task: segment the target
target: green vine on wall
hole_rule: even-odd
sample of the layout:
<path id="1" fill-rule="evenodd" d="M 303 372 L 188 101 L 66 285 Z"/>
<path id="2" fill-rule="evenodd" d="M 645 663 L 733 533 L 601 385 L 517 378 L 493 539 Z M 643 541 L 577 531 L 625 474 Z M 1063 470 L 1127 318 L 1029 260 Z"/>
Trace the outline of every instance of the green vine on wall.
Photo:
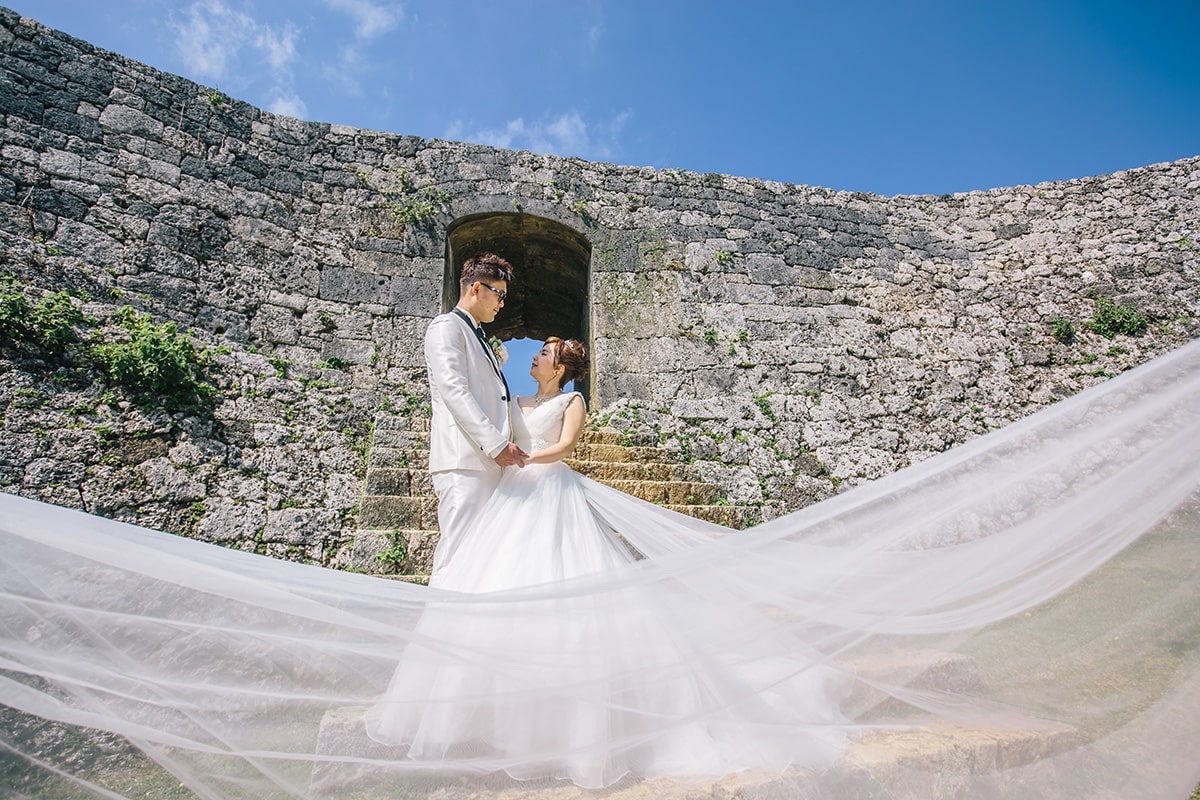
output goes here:
<path id="1" fill-rule="evenodd" d="M 112 385 L 144 408 L 160 407 L 173 411 L 197 408 L 217 390 L 203 376 L 210 359 L 207 349 L 199 347 L 171 321 L 156 325 L 148 314 L 140 314 L 128 305 L 117 311 L 115 325 L 124 332 L 114 337 L 103 329 L 91 331 L 97 323 L 83 314 L 82 303 L 86 296 L 65 292 L 46 293 L 37 300 L 30 299 L 37 292 L 8 275 L 0 279 L 0 345 L 16 349 L 25 348 L 49 362 L 72 367 L 84 377 L 90 369 L 98 370 Z"/>
<path id="2" fill-rule="evenodd" d="M 382 181 L 377 181 L 372 173 L 362 170 L 357 173 L 360 183 L 379 192 L 384 198 L 381 205 L 403 233 L 409 226 L 424 225 L 434 220 L 437 215 L 449 207 L 450 197 L 445 191 L 438 187 L 428 185 L 419 187 L 407 169 L 399 168 L 390 171 Z"/>

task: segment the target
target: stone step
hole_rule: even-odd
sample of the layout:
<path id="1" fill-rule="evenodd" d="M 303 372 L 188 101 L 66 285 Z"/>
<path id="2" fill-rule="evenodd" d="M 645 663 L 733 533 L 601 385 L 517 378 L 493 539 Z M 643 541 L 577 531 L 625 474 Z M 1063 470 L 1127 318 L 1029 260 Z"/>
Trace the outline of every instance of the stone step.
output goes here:
<path id="1" fill-rule="evenodd" d="M 880 785 L 888 788 L 891 797 L 927 798 L 931 800 L 972 797 L 969 781 L 972 775 L 985 775 L 998 770 L 1012 770 L 1079 746 L 1080 738 L 1075 730 L 1067 726 L 1048 722 L 1031 729 L 982 727 L 931 719 L 917 728 L 873 731 L 852 743 L 836 768 L 840 774 L 839 796 L 852 797 L 876 796 Z"/>
<path id="2" fill-rule="evenodd" d="M 403 467 L 395 468 L 388 468 L 374 467 L 368 469 L 365 480 L 364 494 L 368 496 L 412 496 L 412 470 Z"/>
<path id="3" fill-rule="evenodd" d="M 359 517 L 359 528 L 367 530 L 388 530 L 437 529 L 436 498 L 431 495 L 416 497 L 377 495 L 365 495 L 362 499 Z"/>
<path id="4" fill-rule="evenodd" d="M 368 496 L 408 496 L 417 497 L 433 495 L 432 479 L 427 469 L 416 469 L 405 467 L 386 467 L 374 466 L 368 468 L 364 486 L 364 494 Z"/>
<path id="5" fill-rule="evenodd" d="M 723 497 L 723 491 L 719 486 L 704 483 L 677 481 L 604 480 L 605 484 L 624 493 L 661 505 L 711 506 Z"/>
<path id="6" fill-rule="evenodd" d="M 370 451 L 368 461 L 368 469 L 377 467 L 382 468 L 412 467 L 425 468 L 428 464 L 427 450 L 408 448 L 398 448 L 374 446 Z"/>
<path id="7" fill-rule="evenodd" d="M 851 663 L 856 674 L 867 680 L 856 682 L 854 693 L 844 701 L 843 707 L 858 715 L 870 710 L 873 716 L 901 718 L 914 714 L 914 707 L 870 685 L 872 682 L 905 686 L 912 689 L 931 689 L 966 694 L 977 692 L 982 683 L 976 662 L 973 658 L 961 654 L 926 651 L 911 651 L 856 657 Z"/>
<path id="8" fill-rule="evenodd" d="M 962 654 L 931 651 L 907 651 L 858 657 L 852 661 L 856 674 L 876 680 L 891 683 L 900 682 L 915 688 L 932 688 L 963 693 L 973 692 L 981 687 L 981 680 L 975 659 Z"/>
<path id="9" fill-rule="evenodd" d="M 665 452 L 661 448 L 645 446 L 625 446 L 617 444 L 594 444 L 581 442 L 576 448 L 573 455 L 578 460 L 622 463 L 627 462 L 664 462 Z"/>
<path id="10" fill-rule="evenodd" d="M 369 574 L 393 577 L 403 576 L 415 580 L 426 579 L 430 570 L 433 553 L 439 534 L 437 529 L 414 529 L 372 530 L 360 528 L 356 533 L 352 543 L 341 548 L 334 558 L 331 567 L 359 571 Z M 381 560 L 380 555 L 385 553 L 400 556 L 398 564 L 394 559 Z"/>
<path id="11" fill-rule="evenodd" d="M 383 429 L 375 428 L 372 439 L 372 449 L 377 448 L 428 449 L 428 432 L 416 431 L 406 429 Z"/>
<path id="12" fill-rule="evenodd" d="M 691 470 L 685 465 L 663 462 L 624 462 L 588 461 L 571 458 L 564 461 L 577 472 L 600 482 L 619 480 L 676 481 L 689 480 Z"/>
<path id="13" fill-rule="evenodd" d="M 763 521 L 761 508 L 754 506 L 712 505 L 672 505 L 668 504 L 663 507 L 695 518 L 740 530 L 759 524 Z"/>
<path id="14" fill-rule="evenodd" d="M 610 429 L 586 429 L 581 432 L 580 443 L 593 444 L 615 445 L 619 446 L 634 445 L 647 446 L 653 443 L 644 441 L 642 437 Z"/>
<path id="15" fill-rule="evenodd" d="M 373 438 L 375 446 L 409 447 L 414 446 L 424 448 L 428 446 L 429 429 L 428 420 L 376 416 Z M 646 446 L 646 442 L 638 441 L 629 442 L 628 435 L 610 430 L 583 430 L 580 435 L 579 442 L 584 445 L 625 446 L 629 445 Z"/>
<path id="16" fill-rule="evenodd" d="M 418 433 L 428 433 L 430 421 L 428 417 L 403 415 L 398 413 L 381 411 L 373 418 L 376 432 L 383 430 L 403 430 Z"/>
<path id="17" fill-rule="evenodd" d="M 662 460 L 628 461 L 591 460 L 577 457 L 564 460 L 572 469 L 596 480 L 627 480 L 682 481 L 694 480 L 692 467 Z M 370 453 L 368 471 L 379 469 L 408 469 L 414 476 L 418 472 L 427 472 L 428 451 L 424 449 L 408 448 L 374 447 Z"/>
<path id="18" fill-rule="evenodd" d="M 425 449 L 415 448 L 373 448 L 370 453 L 368 464 L 369 469 L 374 467 L 387 468 L 405 467 L 416 469 L 427 469 L 429 462 L 429 451 Z"/>
<path id="19" fill-rule="evenodd" d="M 836 798 L 898 797 L 943 800 L 969 797 L 969 778 L 1002 769 L 1011 770 L 1077 746 L 1080 737 L 1069 727 L 1043 722 L 1030 729 L 986 728 L 930 719 L 910 728 L 875 730 L 848 744 L 840 759 L 822 775 L 823 785 L 836 787 Z M 685 796 L 690 800 L 775 800 L 803 796 L 804 771 L 793 769 L 779 775 L 743 773 L 688 785 L 681 794 L 681 784 L 665 779 L 618 784 L 603 791 L 604 800 L 656 800 L 663 797 Z M 585 800 L 598 794 L 565 782 L 552 785 L 493 780 L 486 783 L 463 776 L 432 785 L 429 778 L 414 780 L 412 790 L 424 790 L 442 800 Z M 362 724 L 366 707 L 355 706 L 329 710 L 322 721 L 317 744 L 318 754 L 355 756 L 364 759 L 402 760 L 403 748 L 384 746 L 367 738 Z M 382 800 L 404 795 L 404 783 L 400 778 L 381 787 L 353 763 L 320 763 L 314 768 L 309 797 L 316 799 Z"/>

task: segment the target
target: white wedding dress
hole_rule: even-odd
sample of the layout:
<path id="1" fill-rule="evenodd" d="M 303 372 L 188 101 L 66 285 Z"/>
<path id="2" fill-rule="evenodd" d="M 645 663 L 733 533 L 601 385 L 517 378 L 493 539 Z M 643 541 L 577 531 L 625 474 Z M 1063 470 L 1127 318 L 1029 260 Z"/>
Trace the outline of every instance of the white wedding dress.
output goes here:
<path id="1" fill-rule="evenodd" d="M 265 558 L 0 493 L 0 796 L 121 798 L 149 794 L 112 761 L 113 743 L 74 732 L 89 727 L 121 737 L 150 757 L 199 797 L 229 800 L 276 798 L 578 798 L 584 793 L 556 776 L 623 798 L 687 794 L 701 777 L 737 773 L 694 796 L 1078 798 L 1180 799 L 1200 783 L 1200 342 L 1195 342 L 1005 428 L 826 501 L 745 531 L 730 531 L 642 502 L 555 465 L 510 471 L 438 586 L 426 587 Z M 528 417 L 539 438 L 553 441 L 562 410 L 548 403 Z"/>
<path id="2" fill-rule="evenodd" d="M 437 764 L 464 752 L 495 761 L 514 778 L 564 778 L 582 787 L 604 788 L 629 773 L 642 778 L 719 776 L 748 769 L 780 770 L 790 765 L 823 766 L 835 759 L 844 736 L 838 702 L 850 683 L 796 639 L 774 642 L 767 649 L 755 641 L 715 657 L 687 620 L 697 615 L 738 615 L 681 585 L 668 582 L 576 597 L 555 595 L 557 585 L 633 564 L 636 554 L 594 511 L 584 485 L 598 486 L 559 462 L 506 469 L 496 490 L 430 587 L 473 594 L 524 591 L 524 613 L 512 614 L 511 602 L 496 605 L 460 599 L 429 606 L 418 628 L 438 637 L 436 650 L 415 644 L 403 655 L 386 697 L 367 714 L 370 736 L 387 744 L 409 745 L 406 757 Z M 533 453 L 559 440 L 566 408 L 576 393 L 564 393 L 524 414 L 531 441 L 521 443 Z M 449 645 L 490 656 L 473 664 L 445 667 L 442 651 Z M 744 624 L 750 625 L 761 610 L 746 608 Z"/>
<path id="3" fill-rule="evenodd" d="M 628 564 L 635 559 L 628 546 L 596 520 L 590 509 L 578 475 L 561 462 L 506 468 L 497 489 L 469 531 L 457 538 L 458 546 L 448 555 L 446 573 L 433 576 L 430 585 L 449 590 L 467 592 L 492 592 L 566 580 Z M 565 392 L 524 413 L 529 440 L 520 443 L 529 453 L 540 450 L 559 440 L 567 405 L 579 393 Z"/>

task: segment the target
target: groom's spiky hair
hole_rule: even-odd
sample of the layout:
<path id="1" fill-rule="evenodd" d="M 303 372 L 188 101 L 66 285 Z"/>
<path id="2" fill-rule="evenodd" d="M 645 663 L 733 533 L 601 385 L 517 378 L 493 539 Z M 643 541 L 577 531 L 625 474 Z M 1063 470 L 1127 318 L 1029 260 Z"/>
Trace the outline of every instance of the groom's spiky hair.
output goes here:
<path id="1" fill-rule="evenodd" d="M 460 276 L 460 290 L 464 290 L 477 281 L 486 280 L 501 280 L 509 282 L 513 280 L 513 268 L 506 260 L 491 252 L 484 252 L 471 257 L 463 263 Z"/>

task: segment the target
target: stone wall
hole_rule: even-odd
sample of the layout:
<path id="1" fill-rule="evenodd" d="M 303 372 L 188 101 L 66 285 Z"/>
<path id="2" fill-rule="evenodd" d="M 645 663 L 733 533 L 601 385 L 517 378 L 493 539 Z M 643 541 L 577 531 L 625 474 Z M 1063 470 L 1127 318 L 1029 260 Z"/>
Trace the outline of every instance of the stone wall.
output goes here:
<path id="1" fill-rule="evenodd" d="M 440 309 L 455 225 L 492 214 L 537 217 L 540 231 L 569 230 L 590 245 L 578 329 L 593 346 L 592 420 L 673 452 L 742 503 L 780 514 L 897 469 L 1018 418 L 1196 336 L 1200 296 L 1200 158 L 1093 178 L 946 196 L 882 197 L 720 175 L 619 166 L 362 130 L 275 116 L 0 10 L 0 272 L 16 278 L 30 295 L 70 288 L 93 323 L 83 337 L 120 337 L 114 316 L 124 304 L 187 328 L 210 352 L 219 394 L 203 414 L 143 408 L 114 392 L 79 358 L 64 367 L 25 347 L 0 343 L 1 489 L 272 554 L 331 563 L 353 534 L 374 418 L 382 413 L 420 425 L 428 392 L 419 345 L 425 325 Z M 505 335 L 544 335 L 558 275 L 532 258 L 521 264 Z M 1144 314 L 1145 332 L 1108 338 L 1088 329 L 1101 300 Z"/>

